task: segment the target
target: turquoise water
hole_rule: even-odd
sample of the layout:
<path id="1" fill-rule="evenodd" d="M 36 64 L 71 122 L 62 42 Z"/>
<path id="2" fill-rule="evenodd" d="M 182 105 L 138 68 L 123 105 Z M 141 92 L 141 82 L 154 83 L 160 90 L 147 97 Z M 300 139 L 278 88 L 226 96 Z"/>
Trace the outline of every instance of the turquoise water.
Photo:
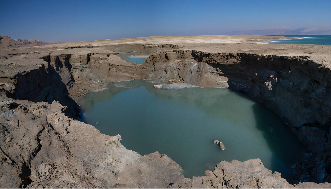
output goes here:
<path id="1" fill-rule="evenodd" d="M 120 53 L 116 55 L 123 59 L 129 62 L 137 63 L 139 64 L 143 64 L 145 60 L 146 60 L 148 56 L 147 55 L 145 56 L 146 55 L 140 56 L 135 56 L 136 52 L 126 52 L 124 53 Z"/>
<path id="2" fill-rule="evenodd" d="M 154 89 L 153 84 L 146 81 L 138 80 L 134 81 L 115 83 L 109 86 L 110 88 L 101 92 L 89 93 L 78 101 L 82 108 L 83 121 L 93 125 L 102 133 L 110 135 L 120 134 L 122 138 L 122 145 L 143 155 L 158 151 L 162 154 L 166 154 L 179 164 L 183 168 L 185 177 L 200 176 L 204 175 L 205 170 L 213 170 L 216 164 L 223 160 L 230 161 L 235 159 L 242 161 L 254 158 L 260 158 L 265 166 L 271 170 L 281 172 L 284 179 L 292 174 L 290 166 L 302 159 L 305 149 L 280 118 L 267 108 L 249 99 L 243 94 L 224 89 L 208 88 L 189 88 L 172 90 Z M 224 152 L 212 142 L 216 139 L 223 142 L 226 148 Z"/>
<path id="3" fill-rule="evenodd" d="M 270 44 L 307 44 L 324 45 L 331 45 L 331 35 L 277 35 L 280 36 L 291 37 L 295 37 L 295 39 L 279 40 L 270 42 Z"/>
<path id="4" fill-rule="evenodd" d="M 133 57 L 123 59 L 129 62 L 132 62 L 140 64 L 143 64 L 144 62 L 147 58 L 143 57 L 137 57 L 131 56 Z"/>

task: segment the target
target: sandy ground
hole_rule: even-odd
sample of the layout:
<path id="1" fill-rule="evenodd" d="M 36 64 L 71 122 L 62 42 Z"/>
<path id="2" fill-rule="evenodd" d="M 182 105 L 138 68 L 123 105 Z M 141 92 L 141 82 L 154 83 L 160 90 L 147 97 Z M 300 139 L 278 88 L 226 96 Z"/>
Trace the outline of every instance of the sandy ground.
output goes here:
<path id="1" fill-rule="evenodd" d="M 208 36 L 158 36 L 135 38 L 113 39 L 91 41 L 75 42 L 71 42 L 59 44 L 41 46 L 31 47 L 0 49 L 0 56 L 6 56 L 17 53 L 25 53 L 29 56 L 36 54 L 46 55 L 50 53 L 55 54 L 67 53 L 80 54 L 84 54 L 91 51 L 101 53 L 105 53 L 110 52 L 105 47 L 110 46 L 127 44 L 128 45 L 139 44 L 150 45 L 152 46 L 156 44 L 171 44 L 178 45 L 179 49 L 196 50 L 214 53 L 248 53 L 266 55 L 291 56 L 309 56 L 312 60 L 329 68 L 331 68 L 331 58 L 330 60 L 331 47 L 326 45 L 315 45 L 281 44 L 268 44 L 269 42 L 275 40 L 284 39 L 287 37 L 277 36 L 240 35 L 212 35 Z M 1 61 L 5 61 L 3 57 Z"/>

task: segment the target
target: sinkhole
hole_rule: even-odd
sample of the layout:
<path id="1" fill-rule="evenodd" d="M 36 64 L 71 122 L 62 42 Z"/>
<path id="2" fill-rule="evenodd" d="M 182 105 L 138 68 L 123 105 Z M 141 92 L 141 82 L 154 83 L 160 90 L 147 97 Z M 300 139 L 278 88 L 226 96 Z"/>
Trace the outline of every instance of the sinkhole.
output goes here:
<path id="1" fill-rule="evenodd" d="M 78 101 L 82 110 L 82 121 L 96 127 L 102 133 L 113 136 L 119 134 L 123 137 L 122 144 L 127 148 L 143 155 L 158 151 L 162 154 L 166 154 L 182 167 L 184 176 L 188 177 L 205 175 L 205 170 L 212 170 L 222 160 L 230 161 L 235 160 L 244 161 L 255 158 L 260 158 L 265 167 L 273 171 L 281 172 L 283 178 L 288 178 L 292 173 L 291 166 L 304 156 L 305 148 L 278 115 L 262 105 L 249 99 L 245 94 L 221 88 L 204 88 L 196 87 L 173 89 L 155 89 L 153 81 L 133 80 L 109 84 L 109 89 L 103 91 L 88 93 Z M 219 146 L 214 144 L 214 140 L 220 140 L 225 146 L 226 150 L 221 150 Z"/>

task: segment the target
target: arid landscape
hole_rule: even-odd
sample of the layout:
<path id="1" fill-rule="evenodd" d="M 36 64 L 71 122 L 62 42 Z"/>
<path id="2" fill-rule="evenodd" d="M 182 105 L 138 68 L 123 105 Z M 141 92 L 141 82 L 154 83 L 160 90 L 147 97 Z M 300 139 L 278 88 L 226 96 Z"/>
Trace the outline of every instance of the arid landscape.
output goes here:
<path id="1" fill-rule="evenodd" d="M 215 36 L 155 37 L 132 38 L 52 44 L 40 41 L 32 44 L 41 46 L 27 46 L 7 37 L 1 37 L 0 52 L 0 94 L 1 98 L 0 127 L 0 186 L 4 188 L 31 187 L 50 187 L 54 188 L 67 187 L 150 187 L 167 188 L 190 187 L 194 188 L 209 187 L 244 188 L 331 188 L 331 139 L 330 129 L 331 107 L 331 47 L 326 45 L 267 44 L 272 40 L 282 39 L 286 37 L 274 36 Z M 206 171 L 205 176 L 185 178 L 179 165 L 166 155 L 156 152 L 143 156 L 121 145 L 121 135 L 111 136 L 101 134 L 94 126 L 78 121 L 80 108 L 77 102 L 79 98 L 88 93 L 108 89 L 108 83 L 138 79 L 155 81 L 163 84 L 184 83 L 202 87 L 219 87 L 244 92 L 252 99 L 265 105 L 278 114 L 309 151 L 304 158 L 293 166 L 295 174 L 289 179 L 282 178 L 281 174 L 267 169 L 259 159 L 253 159 L 243 162 L 235 160 L 228 162 L 222 161 L 211 171 Z M 132 52 L 148 57 L 143 64 L 130 63 L 120 58 L 117 53 Z"/>

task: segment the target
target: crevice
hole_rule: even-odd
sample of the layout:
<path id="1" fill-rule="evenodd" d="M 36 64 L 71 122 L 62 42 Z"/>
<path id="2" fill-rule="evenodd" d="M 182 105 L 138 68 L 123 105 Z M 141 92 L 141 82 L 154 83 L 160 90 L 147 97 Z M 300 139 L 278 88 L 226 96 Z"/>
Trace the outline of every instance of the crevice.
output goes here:
<path id="1" fill-rule="evenodd" d="M 17 165 L 15 161 L 7 154 L 5 153 L 1 147 L 0 145 L 0 149 L 3 155 L 11 161 L 11 165 Z"/>
<path id="2" fill-rule="evenodd" d="M 256 182 L 257 188 L 261 188 L 259 185 L 259 179 L 257 179 Z"/>
<path id="3" fill-rule="evenodd" d="M 301 127 L 305 126 L 315 128 L 317 128 L 328 132 L 330 128 L 330 124 L 327 124 L 323 125 L 319 123 L 315 123 L 317 122 L 313 123 L 306 123 L 301 126 Z"/>
<path id="4" fill-rule="evenodd" d="M 38 146 L 37 144 L 37 146 L 33 151 L 30 157 L 30 161 L 36 156 L 41 149 L 42 147 L 41 141 L 40 137 L 42 133 L 45 129 L 44 125 L 41 130 L 37 133 L 37 137 L 36 138 Z"/>
<path id="5" fill-rule="evenodd" d="M 25 164 L 27 163 L 25 161 L 22 166 L 21 173 L 20 175 L 19 173 L 19 177 L 20 177 L 22 182 L 20 186 L 18 187 L 21 188 L 26 188 L 30 183 L 31 185 L 32 181 L 30 178 L 31 173 L 31 169 L 29 165 Z"/>
<path id="6" fill-rule="evenodd" d="M 72 66 L 70 63 L 71 54 L 67 54 L 65 57 L 64 63 L 65 67 L 67 67 L 69 71 L 70 72 L 71 72 Z"/>
<path id="7" fill-rule="evenodd" d="M 42 147 L 41 141 L 40 137 L 42 133 L 45 129 L 45 127 L 43 127 L 37 134 L 36 141 L 37 139 L 37 146 L 32 152 L 30 156 L 30 158 L 27 162 L 23 162 L 21 169 L 21 173 L 19 174 L 19 178 L 20 176 L 22 182 L 21 183 L 20 188 L 24 188 L 28 187 L 28 185 L 32 183 L 32 181 L 30 177 L 31 175 L 31 162 L 36 156 L 40 151 Z"/>
<path id="8" fill-rule="evenodd" d="M 88 53 L 86 59 L 87 60 L 86 63 L 87 65 L 90 61 L 91 53 Z"/>
<path id="9" fill-rule="evenodd" d="M 15 103 L 17 102 L 13 102 L 9 104 L 8 103 L 8 108 L 11 109 L 15 109 L 21 104 Z"/>
<path id="10" fill-rule="evenodd" d="M 222 187 L 224 183 L 224 187 L 225 185 L 227 188 L 228 184 L 225 178 L 226 175 L 225 174 L 224 169 L 222 169 L 223 178 L 221 179 L 223 179 L 222 183 Z"/>
<path id="11" fill-rule="evenodd" d="M 63 140 L 60 134 L 61 133 L 58 133 L 52 125 L 53 124 L 48 123 L 48 127 L 50 127 L 50 130 L 54 131 L 54 133 L 57 137 L 57 138 L 62 144 L 60 145 L 63 149 L 65 153 L 69 156 L 72 156 L 72 153 L 71 153 L 69 145 Z M 68 134 L 69 132 L 65 129 L 67 132 Z M 70 125 L 70 122 L 69 123 Z"/>

